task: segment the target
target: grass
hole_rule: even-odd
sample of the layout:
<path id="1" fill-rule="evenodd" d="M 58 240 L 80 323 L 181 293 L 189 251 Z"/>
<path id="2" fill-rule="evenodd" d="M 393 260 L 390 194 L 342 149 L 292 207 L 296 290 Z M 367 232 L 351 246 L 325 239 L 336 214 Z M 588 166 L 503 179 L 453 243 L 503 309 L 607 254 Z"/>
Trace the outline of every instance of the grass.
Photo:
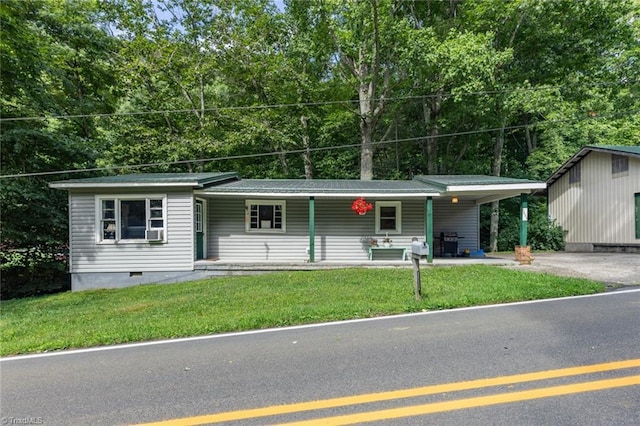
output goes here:
<path id="1" fill-rule="evenodd" d="M 413 312 L 595 293 L 604 291 L 604 285 L 587 280 L 560 277 L 491 266 L 468 266 L 422 268 L 423 301 L 418 302 L 413 299 L 413 269 L 352 269 L 271 273 L 262 275 L 227 277 L 170 285 L 147 285 L 123 289 L 87 291 L 4 301 L 0 304 L 1 356 L 9 355 L 208 334 Z"/>

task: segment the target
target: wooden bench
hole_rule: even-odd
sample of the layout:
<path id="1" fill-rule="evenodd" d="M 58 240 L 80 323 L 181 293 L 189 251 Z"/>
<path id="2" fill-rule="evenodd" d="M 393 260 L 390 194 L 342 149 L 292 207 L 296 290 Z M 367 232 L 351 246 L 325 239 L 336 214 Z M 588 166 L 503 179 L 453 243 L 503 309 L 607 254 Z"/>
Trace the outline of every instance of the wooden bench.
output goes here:
<path id="1" fill-rule="evenodd" d="M 406 260 L 406 248 L 400 247 L 369 247 L 369 261 L 373 261 L 375 251 L 394 251 L 399 252 L 401 256 L 401 260 Z"/>

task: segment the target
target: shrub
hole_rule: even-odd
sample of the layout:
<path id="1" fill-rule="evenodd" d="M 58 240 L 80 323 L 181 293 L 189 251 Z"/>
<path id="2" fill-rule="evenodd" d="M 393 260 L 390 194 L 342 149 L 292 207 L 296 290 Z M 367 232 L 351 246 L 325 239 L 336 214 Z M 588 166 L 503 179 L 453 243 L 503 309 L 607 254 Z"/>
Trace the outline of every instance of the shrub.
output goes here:
<path id="1" fill-rule="evenodd" d="M 528 244 L 534 250 L 546 250 L 561 251 L 565 249 L 564 232 L 563 228 L 548 218 L 546 199 L 542 197 L 529 197 L 529 219 L 527 236 Z M 520 225 L 520 199 L 514 198 L 500 202 L 500 219 L 498 241 L 498 251 L 512 251 L 516 245 L 519 245 Z M 488 251 L 489 245 L 490 207 L 483 207 L 481 211 L 481 243 Z"/>
<path id="2" fill-rule="evenodd" d="M 42 245 L 26 248 L 15 247 L 10 244 L 4 243 L 0 247 L 0 299 L 4 300 L 9 299 L 66 291 L 70 289 L 70 278 L 67 272 L 68 260 L 68 250 L 67 246 L 49 245 Z"/>

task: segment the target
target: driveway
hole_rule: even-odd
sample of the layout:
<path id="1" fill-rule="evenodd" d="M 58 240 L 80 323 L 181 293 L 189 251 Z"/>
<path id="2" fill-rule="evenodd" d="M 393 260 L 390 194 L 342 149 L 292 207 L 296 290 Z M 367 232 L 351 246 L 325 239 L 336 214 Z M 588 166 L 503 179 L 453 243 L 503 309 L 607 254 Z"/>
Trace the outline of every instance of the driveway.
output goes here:
<path id="1" fill-rule="evenodd" d="M 612 289 L 623 287 L 640 285 L 640 254 L 610 253 L 578 253 L 552 252 L 550 253 L 534 253 L 534 259 L 531 265 L 523 265 L 513 266 L 525 270 L 538 271 L 563 276 L 585 278 L 605 283 Z M 499 256 L 511 260 L 514 256 Z M 493 253 L 490 257 L 496 257 Z"/>

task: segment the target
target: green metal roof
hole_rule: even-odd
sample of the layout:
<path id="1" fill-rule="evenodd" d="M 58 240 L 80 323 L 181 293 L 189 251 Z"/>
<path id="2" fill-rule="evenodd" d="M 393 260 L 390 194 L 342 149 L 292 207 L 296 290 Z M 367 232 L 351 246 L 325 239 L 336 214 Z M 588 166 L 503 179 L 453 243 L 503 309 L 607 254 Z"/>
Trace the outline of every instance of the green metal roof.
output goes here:
<path id="1" fill-rule="evenodd" d="M 213 194 L 276 194 L 319 195 L 325 194 L 376 195 L 392 194 L 399 195 L 431 195 L 435 196 L 439 195 L 440 190 L 434 186 L 417 181 L 371 180 L 334 180 L 314 179 L 310 180 L 296 179 L 244 179 L 206 188 L 201 192 Z"/>
<path id="2" fill-rule="evenodd" d="M 186 187 L 196 189 L 198 194 L 209 195 L 233 195 L 275 197 L 280 196 L 299 197 L 320 196 L 343 197 L 363 196 L 376 197 L 436 197 L 446 195 L 463 195 L 477 199 L 486 199 L 491 191 L 494 197 L 509 197 L 522 191 L 529 191 L 544 188 L 544 183 L 520 179 L 475 175 L 427 175 L 417 176 L 412 180 L 343 180 L 315 179 L 311 180 L 299 179 L 240 179 L 236 173 L 152 173 L 150 174 L 133 174 L 69 180 L 50 183 L 51 188 L 66 189 L 101 189 L 150 188 Z"/>
<path id="3" fill-rule="evenodd" d="M 229 172 L 223 173 L 217 172 L 215 173 L 150 173 L 132 174 L 109 176 L 61 181 L 49 183 L 51 187 L 64 189 L 79 188 L 106 187 L 157 186 L 184 186 L 201 187 L 215 183 L 231 179 L 238 179 L 237 173 Z"/>
<path id="4" fill-rule="evenodd" d="M 640 146 L 622 146 L 606 145 L 601 146 L 587 146 L 590 150 L 599 151 L 605 151 L 622 155 L 627 155 L 640 156 Z"/>
<path id="5" fill-rule="evenodd" d="M 529 180 L 495 176 L 479 175 L 417 175 L 413 179 L 438 187 L 442 190 L 451 190 L 451 187 L 469 187 L 499 185 L 497 186 L 508 185 L 535 184 L 540 184 L 540 182 Z"/>
<path id="6" fill-rule="evenodd" d="M 640 157 L 640 146 L 625 146 L 603 145 L 600 146 L 590 145 L 589 146 L 585 146 L 577 153 L 568 160 L 547 179 L 547 185 L 551 185 L 566 173 L 577 163 L 590 153 L 594 151 L 620 155 L 626 155 L 636 157 Z"/>

